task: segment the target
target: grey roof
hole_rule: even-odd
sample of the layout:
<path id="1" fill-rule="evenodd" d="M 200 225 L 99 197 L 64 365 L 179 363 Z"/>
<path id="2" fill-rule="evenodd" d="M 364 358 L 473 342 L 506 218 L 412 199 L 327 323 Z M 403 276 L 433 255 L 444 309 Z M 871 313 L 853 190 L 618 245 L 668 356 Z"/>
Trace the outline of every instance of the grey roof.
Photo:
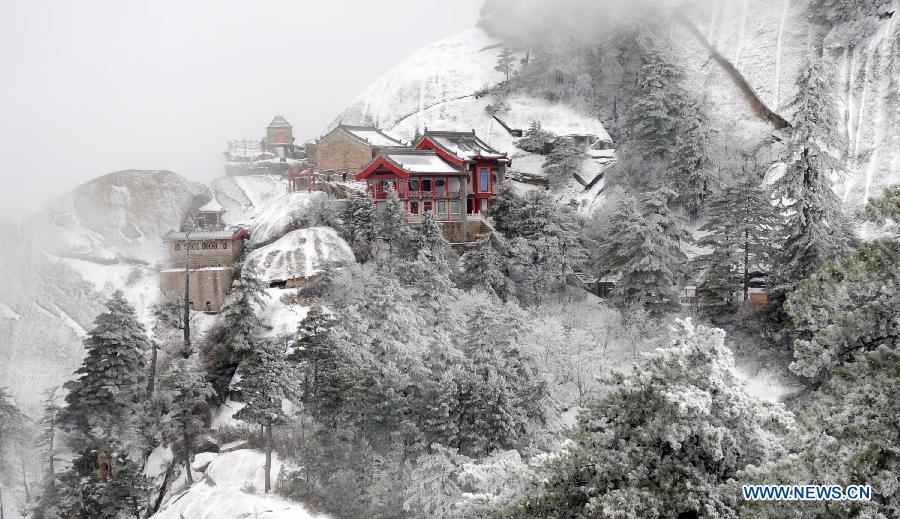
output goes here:
<path id="1" fill-rule="evenodd" d="M 375 126 L 353 125 L 349 125 L 339 124 L 339 125 L 321 137 L 319 141 L 323 140 L 335 132 L 340 131 L 363 143 L 373 146 L 403 146 L 401 141 L 383 132 Z"/>
<path id="2" fill-rule="evenodd" d="M 232 240 L 238 238 L 242 234 L 246 234 L 245 230 L 241 228 L 227 228 L 219 230 L 205 230 L 177 231 L 171 231 L 164 236 L 164 241 L 222 240 Z"/>
<path id="3" fill-rule="evenodd" d="M 277 115 L 268 126 L 269 128 L 292 127 L 290 123 L 281 115 Z"/>
<path id="4" fill-rule="evenodd" d="M 479 157 L 502 159 L 506 159 L 507 155 L 495 149 L 477 136 L 474 131 L 468 132 L 446 131 L 432 131 L 426 129 L 424 134 L 415 145 L 416 147 L 423 139 L 427 138 L 439 147 L 444 151 L 453 155 L 462 160 L 467 160 Z"/>
<path id="5" fill-rule="evenodd" d="M 217 200 L 214 194 L 211 200 L 202 206 L 198 210 L 199 212 L 204 213 L 210 212 L 213 213 L 224 213 L 225 211 L 221 204 Z"/>

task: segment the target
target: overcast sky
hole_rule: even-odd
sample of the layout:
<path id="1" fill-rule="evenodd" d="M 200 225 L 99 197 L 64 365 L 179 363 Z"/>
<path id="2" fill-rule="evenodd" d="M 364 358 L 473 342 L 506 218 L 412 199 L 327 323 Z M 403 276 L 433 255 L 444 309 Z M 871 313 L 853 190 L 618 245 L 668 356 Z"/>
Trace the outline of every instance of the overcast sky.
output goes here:
<path id="1" fill-rule="evenodd" d="M 195 180 L 207 181 L 222 174 L 225 142 L 230 139 L 259 138 L 274 115 L 283 114 L 293 125 L 297 143 L 316 136 L 351 99 L 381 74 L 424 45 L 474 26 L 482 0 L 333 0 L 313 1 L 226 0 L 134 1 L 59 0 L 49 1 L 5 0 L 0 3 L 0 167 L 0 218 L 34 211 L 51 198 L 97 176 L 122 169 L 169 169 Z"/>

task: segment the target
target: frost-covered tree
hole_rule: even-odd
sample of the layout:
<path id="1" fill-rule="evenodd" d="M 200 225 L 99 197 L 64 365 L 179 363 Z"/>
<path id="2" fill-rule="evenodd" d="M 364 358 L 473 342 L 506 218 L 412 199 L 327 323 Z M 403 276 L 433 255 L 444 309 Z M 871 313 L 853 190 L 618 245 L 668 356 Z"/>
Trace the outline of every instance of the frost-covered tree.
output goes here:
<path id="1" fill-rule="evenodd" d="M 253 262 L 241 264 L 240 274 L 233 281 L 231 291 L 227 297 L 220 315 L 218 342 L 207 360 L 206 368 L 209 376 L 220 397 L 224 399 L 231 378 L 243 358 L 260 347 L 263 323 L 258 312 L 264 307 L 268 295 L 266 291 L 267 285 L 260 276 L 258 266 Z"/>
<path id="2" fill-rule="evenodd" d="M 236 419 L 259 425 L 263 428 L 266 442 L 265 481 L 265 492 L 269 492 L 271 488 L 272 427 L 286 422 L 287 418 L 282 406 L 283 399 L 292 399 L 296 394 L 295 381 L 295 373 L 285 354 L 274 341 L 264 341 L 240 364 L 240 380 L 234 384 L 234 388 L 240 395 L 245 405 L 234 415 Z"/>
<path id="3" fill-rule="evenodd" d="M 497 189 L 492 199 L 488 213 L 492 219 L 496 230 L 502 234 L 506 235 L 514 230 L 518 222 L 522 205 L 522 199 L 516 192 L 512 182 L 508 180 L 504 180 Z"/>
<path id="4" fill-rule="evenodd" d="M 477 288 L 496 295 L 505 300 L 507 293 L 507 286 L 508 280 L 505 273 L 508 269 L 502 250 L 506 247 L 501 243 L 502 238 L 491 231 L 480 236 L 473 247 L 464 254 L 461 259 L 462 265 L 462 278 L 461 283 L 463 288 Z"/>
<path id="5" fill-rule="evenodd" d="M 497 59 L 495 70 L 504 74 L 508 82 L 511 73 L 513 72 L 516 59 L 513 53 L 509 48 L 503 47 Z"/>
<path id="6" fill-rule="evenodd" d="M 852 47 L 858 45 L 877 30 L 880 15 L 887 15 L 890 11 L 891 0 L 812 0 L 807 7 L 812 19 L 831 29 L 825 40 L 827 46 Z"/>
<path id="7" fill-rule="evenodd" d="M 160 381 L 160 388 L 167 393 L 168 412 L 162 419 L 162 436 L 173 449 L 176 458 L 183 461 L 188 485 L 193 483 L 190 465 L 201 439 L 208 430 L 201 414 L 207 402 L 214 394 L 212 386 L 206 379 L 206 374 L 198 368 L 192 359 L 177 359 L 169 371 Z"/>
<path id="8" fill-rule="evenodd" d="M 546 159 L 542 165 L 542 170 L 546 176 L 550 185 L 561 185 L 573 177 L 580 169 L 584 156 L 583 152 L 576 146 L 571 138 L 561 137 L 555 141 L 551 150 Z"/>
<path id="9" fill-rule="evenodd" d="M 134 412 L 146 395 L 148 366 L 143 354 L 150 349 L 150 343 L 133 307 L 125 298 L 121 291 L 116 291 L 105 304 L 106 310 L 96 318 L 94 328 L 90 330 L 83 342 L 86 352 L 80 368 L 75 371 L 76 378 L 64 385 L 68 393 L 65 399 L 67 405 L 59 418 L 65 430 L 76 433 L 75 448 L 90 445 L 97 447 L 107 444 L 112 440 L 126 437 L 135 422 Z"/>
<path id="10" fill-rule="evenodd" d="M 567 276 L 581 269 L 587 256 L 579 223 L 572 214 L 555 203 L 545 191 L 535 190 L 527 193 L 520 201 L 520 206 L 513 211 L 517 214 L 514 225 L 507 228 L 504 235 L 509 241 L 510 268 L 516 270 L 520 279 L 518 288 L 522 289 L 519 298 L 523 303 L 540 302 L 547 294 L 564 286 Z"/>
<path id="11" fill-rule="evenodd" d="M 409 483 L 404 490 L 402 509 L 413 517 L 425 517 L 437 519 L 448 519 L 460 517 L 454 506 L 460 498 L 462 491 L 455 477 L 460 465 L 466 458 L 447 448 L 440 445 L 435 445 L 431 453 L 422 456 L 418 459 L 409 477 Z"/>
<path id="12" fill-rule="evenodd" d="M 709 310 L 718 311 L 729 308 L 737 299 L 739 294 L 743 294 L 740 300 L 747 301 L 751 272 L 768 270 L 770 255 L 774 247 L 773 241 L 780 224 L 768 192 L 748 182 L 743 182 L 713 195 L 709 200 L 705 214 L 706 221 L 700 229 L 705 235 L 697 241 L 699 245 L 710 249 L 710 253 L 697 257 L 696 264 L 705 271 L 698 289 L 701 305 Z"/>
<path id="13" fill-rule="evenodd" d="M 783 208 L 787 217 L 784 240 L 774 256 L 770 287 L 770 302 L 778 309 L 783 303 L 784 297 L 796 288 L 797 284 L 826 264 L 849 253 L 854 237 L 842 212 L 841 203 L 831 186 L 830 176 L 838 167 L 829 150 L 838 145 L 839 141 L 835 134 L 838 118 L 830 100 L 830 92 L 820 65 L 813 65 L 801 74 L 797 105 L 797 112 L 788 146 L 789 157 L 786 170 L 775 186 L 775 192 L 783 197 Z"/>
<path id="14" fill-rule="evenodd" d="M 407 217 L 406 211 L 395 190 L 393 184 L 389 184 L 384 208 L 381 214 L 380 222 L 381 236 L 387 242 L 389 249 L 392 253 L 402 247 L 409 236 L 409 228 L 406 221 Z"/>
<path id="15" fill-rule="evenodd" d="M 427 212 L 424 216 L 422 222 L 414 229 L 411 244 L 410 251 L 414 258 L 421 252 L 425 252 L 429 257 L 447 259 L 450 257 L 452 251 L 448 241 L 444 236 L 443 232 L 432 212 Z"/>
<path id="16" fill-rule="evenodd" d="M 60 423 L 60 415 L 63 409 L 61 403 L 62 398 L 61 388 L 57 386 L 46 391 L 42 411 L 42 416 L 39 424 L 41 428 L 35 443 L 42 453 L 42 458 L 46 463 L 46 470 L 44 476 L 45 488 L 55 486 L 56 473 L 55 465 L 60 449 L 59 441 Z"/>
<path id="17" fill-rule="evenodd" d="M 8 469 L 9 457 L 11 449 L 14 444 L 24 445 L 28 434 L 26 427 L 29 421 L 27 417 L 16 405 L 9 393 L 8 389 L 4 387 L 0 387 L 0 473 Z"/>
<path id="18" fill-rule="evenodd" d="M 687 258 L 681 249 L 681 244 L 690 239 L 690 235 L 681 228 L 681 222 L 668 206 L 668 200 L 675 195 L 671 190 L 661 189 L 657 191 L 642 193 L 639 200 L 629 197 L 620 200 L 603 226 L 605 235 L 600 244 L 598 270 L 605 275 L 620 275 L 614 290 L 615 297 L 622 303 L 641 305 L 654 312 L 662 312 L 678 304 L 676 285 Z"/>
<path id="19" fill-rule="evenodd" d="M 677 319 L 673 327 L 674 342 L 670 348 L 648 353 L 629 371 L 613 371 L 604 377 L 613 389 L 589 405 L 580 416 L 565 455 L 551 466 L 542 494 L 524 499 L 514 517 L 629 517 L 655 519 L 659 517 L 737 517 L 739 495 L 726 485 L 745 467 L 764 464 L 785 455 L 780 439 L 794 426 L 791 416 L 779 405 L 759 400 L 747 392 L 724 340 L 724 332 Z"/>
<path id="20" fill-rule="evenodd" d="M 522 138 L 515 141 L 514 144 L 519 148 L 532 153 L 544 154 L 545 146 L 557 139 L 553 132 L 543 130 L 540 120 L 533 120 L 529 127 L 524 133 Z"/>
<path id="21" fill-rule="evenodd" d="M 676 199 L 689 217 L 698 217 L 703 211 L 705 202 L 716 186 L 717 180 L 707 149 L 710 138 L 707 121 L 702 107 L 697 102 L 691 102 L 682 115 L 681 126 L 674 143 L 673 153 L 666 172 L 667 185 L 679 194 Z"/>
<path id="22" fill-rule="evenodd" d="M 359 194 L 349 200 L 342 215 L 343 225 L 343 233 L 349 242 L 351 246 L 363 243 L 371 243 L 375 241 L 379 233 L 378 217 L 374 200 L 372 197 L 366 194 Z"/>
<path id="23" fill-rule="evenodd" d="M 341 359 L 332 339 L 330 330 L 335 324 L 335 318 L 324 311 L 321 306 L 316 305 L 311 308 L 299 325 L 294 343 L 294 350 L 288 358 L 299 363 L 299 368 L 302 374 L 302 401 L 312 408 L 313 414 L 318 414 L 320 407 L 325 407 L 324 412 L 334 409 L 348 383 L 341 378 Z"/>

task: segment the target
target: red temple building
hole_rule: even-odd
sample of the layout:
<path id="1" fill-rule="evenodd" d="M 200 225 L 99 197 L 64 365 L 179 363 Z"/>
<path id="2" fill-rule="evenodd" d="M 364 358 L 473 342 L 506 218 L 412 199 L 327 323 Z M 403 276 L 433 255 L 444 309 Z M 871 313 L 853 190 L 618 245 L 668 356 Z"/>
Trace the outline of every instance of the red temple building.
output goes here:
<path id="1" fill-rule="evenodd" d="M 503 180 L 507 168 L 511 163 L 506 153 L 501 153 L 476 136 L 474 131 L 468 132 L 430 131 L 426 129 L 424 134 L 413 146 L 420 150 L 434 150 L 442 159 L 466 172 L 466 210 L 469 215 L 488 210 L 495 189 Z"/>
<path id="2" fill-rule="evenodd" d="M 385 148 L 355 176 L 357 180 L 366 182 L 367 190 L 380 205 L 386 197 L 389 184 L 393 187 L 405 205 L 411 222 L 419 221 L 425 213 L 432 212 L 438 221 L 457 221 L 462 219 L 462 210 L 469 214 L 476 214 L 489 208 L 494 190 L 502 181 L 510 161 L 506 154 L 493 149 L 472 132 L 431 132 L 427 131 L 416 143 L 415 149 L 398 147 Z"/>

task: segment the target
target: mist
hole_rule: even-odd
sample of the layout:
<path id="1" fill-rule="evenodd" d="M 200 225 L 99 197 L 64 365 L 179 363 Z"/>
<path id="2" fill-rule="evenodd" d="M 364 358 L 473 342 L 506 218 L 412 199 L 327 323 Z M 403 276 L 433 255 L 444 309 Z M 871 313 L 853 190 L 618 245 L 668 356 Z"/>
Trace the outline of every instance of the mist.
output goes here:
<path id="1" fill-rule="evenodd" d="M 225 142 L 232 139 L 259 139 L 272 117 L 280 113 L 292 123 L 298 144 L 316 136 L 354 96 L 382 73 L 424 45 L 475 25 L 482 0 L 463 0 L 458 2 L 390 0 L 375 3 L 361 0 L 316 3 L 284 1 L 251 2 L 200 0 L 188 2 L 163 1 L 5 2 L 0 9 L 0 65 L 4 78 L 0 86 L 0 149 L 4 158 L 0 171 L 5 186 L 0 192 L 0 217 L 20 218 L 44 206 L 49 200 L 92 178 L 121 169 L 170 169 L 192 180 L 205 181 L 223 174 Z"/>

